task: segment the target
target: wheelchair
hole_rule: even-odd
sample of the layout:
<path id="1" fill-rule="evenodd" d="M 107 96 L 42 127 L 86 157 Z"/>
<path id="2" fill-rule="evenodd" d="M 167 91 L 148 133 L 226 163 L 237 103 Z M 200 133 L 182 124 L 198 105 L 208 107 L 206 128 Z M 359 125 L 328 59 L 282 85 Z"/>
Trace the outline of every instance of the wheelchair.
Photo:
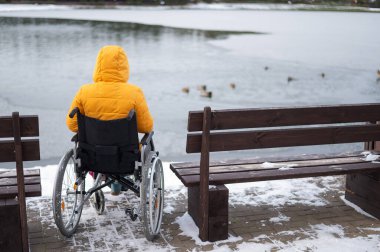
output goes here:
<path id="1" fill-rule="evenodd" d="M 60 160 L 53 191 L 53 213 L 56 225 L 64 236 L 69 237 L 74 234 L 78 226 L 84 205 L 93 195 L 94 207 L 98 215 L 102 214 L 105 208 L 105 200 L 102 188 L 109 186 L 116 181 L 125 189 L 131 190 L 141 200 L 132 208 L 127 208 L 126 212 L 134 222 L 138 218 L 143 222 L 145 237 L 150 241 L 154 240 L 160 233 L 164 200 L 164 180 L 163 167 L 158 153 L 155 149 L 152 137 L 154 133 L 145 134 L 139 143 L 135 110 L 131 110 L 127 118 L 107 121 L 98 120 L 81 114 L 78 108 L 74 108 L 70 113 L 71 119 L 77 114 L 78 132 L 73 138 L 74 146 Z M 94 181 L 93 186 L 86 190 L 86 177 L 91 171 Z"/>

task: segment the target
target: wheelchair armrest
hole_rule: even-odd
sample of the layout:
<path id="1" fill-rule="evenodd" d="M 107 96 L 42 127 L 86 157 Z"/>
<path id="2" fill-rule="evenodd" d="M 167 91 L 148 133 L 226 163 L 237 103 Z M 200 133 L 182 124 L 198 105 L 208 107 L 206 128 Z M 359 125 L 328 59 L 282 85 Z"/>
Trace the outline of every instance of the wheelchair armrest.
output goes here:
<path id="1" fill-rule="evenodd" d="M 76 107 L 70 112 L 69 117 L 72 118 L 76 115 L 74 114 L 77 114 L 79 112 L 79 108 L 77 107 Z"/>
<path id="2" fill-rule="evenodd" d="M 71 142 L 78 142 L 78 134 L 76 134 L 72 137 Z"/>
<path id="3" fill-rule="evenodd" d="M 145 145 L 149 144 L 152 139 L 153 135 L 154 135 L 154 131 L 150 131 L 152 132 L 146 133 L 145 134 L 142 139 L 141 138 L 140 144 Z"/>

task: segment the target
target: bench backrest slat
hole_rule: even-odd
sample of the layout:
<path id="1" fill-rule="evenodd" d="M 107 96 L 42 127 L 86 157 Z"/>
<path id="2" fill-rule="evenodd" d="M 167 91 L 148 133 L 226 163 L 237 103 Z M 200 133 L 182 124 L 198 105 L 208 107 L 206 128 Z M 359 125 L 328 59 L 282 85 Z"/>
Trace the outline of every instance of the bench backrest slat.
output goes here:
<path id="1" fill-rule="evenodd" d="M 38 117 L 39 116 L 20 116 L 20 131 L 21 137 L 35 137 L 39 136 Z M 13 137 L 13 130 L 12 117 L 10 116 L 3 116 L 5 117 L 0 117 L 0 138 L 6 138 Z"/>
<path id="2" fill-rule="evenodd" d="M 283 108 L 231 110 L 218 110 L 212 111 L 211 119 L 210 152 L 285 147 L 314 145 L 347 143 L 380 141 L 380 125 L 375 124 L 380 120 L 380 104 L 365 104 L 363 105 L 340 105 L 336 106 Z M 199 120 L 199 115 L 203 115 L 203 112 L 189 112 L 188 130 L 190 131 L 187 136 L 186 153 L 197 153 L 201 152 L 202 137 L 202 132 L 191 132 L 192 131 L 199 131 L 199 127 L 203 122 Z M 238 131 L 235 129 L 242 129 L 245 131 Z M 259 128 L 257 129 L 246 129 L 248 128 Z M 234 130 L 227 131 L 229 128 Z"/>
<path id="3" fill-rule="evenodd" d="M 348 105 L 326 106 L 304 107 L 282 108 L 247 109 L 233 110 L 220 110 L 212 111 L 212 116 L 211 130 L 218 130 L 265 127 L 292 126 L 301 125 L 328 124 L 358 122 L 374 122 L 380 119 L 380 104 L 363 104 L 359 105 Z M 188 132 L 202 131 L 203 111 L 190 111 L 188 119 Z"/>
<path id="4" fill-rule="evenodd" d="M 380 140 L 380 125 L 364 125 L 360 126 L 347 126 L 335 127 L 313 128 L 309 128 L 265 130 L 259 130 L 236 132 L 221 132 L 211 133 L 210 138 L 210 152 L 253 149 L 298 146 L 347 143 L 362 142 Z M 201 150 L 201 133 L 190 133 L 187 138 L 187 153 L 199 153 Z"/>
<path id="5" fill-rule="evenodd" d="M 40 153 L 39 140 L 37 139 L 29 139 L 27 140 L 23 140 L 21 141 L 22 145 L 22 153 L 23 153 L 22 157 L 23 161 L 31 161 L 40 160 Z M 10 140 L 5 140 L 7 141 L 0 141 L 0 162 L 14 162 L 16 161 L 15 150 L 15 145 L 14 141 Z"/>

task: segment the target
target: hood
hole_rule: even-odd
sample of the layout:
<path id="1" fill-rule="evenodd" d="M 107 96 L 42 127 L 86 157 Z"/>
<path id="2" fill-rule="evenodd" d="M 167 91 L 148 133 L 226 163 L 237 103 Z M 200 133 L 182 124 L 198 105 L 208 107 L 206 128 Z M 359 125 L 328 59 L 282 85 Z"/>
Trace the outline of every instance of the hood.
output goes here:
<path id="1" fill-rule="evenodd" d="M 105 46 L 100 50 L 98 54 L 94 71 L 93 78 L 94 82 L 127 82 L 129 78 L 129 65 L 126 53 L 120 46 L 115 46 L 109 45 L 111 46 Z"/>

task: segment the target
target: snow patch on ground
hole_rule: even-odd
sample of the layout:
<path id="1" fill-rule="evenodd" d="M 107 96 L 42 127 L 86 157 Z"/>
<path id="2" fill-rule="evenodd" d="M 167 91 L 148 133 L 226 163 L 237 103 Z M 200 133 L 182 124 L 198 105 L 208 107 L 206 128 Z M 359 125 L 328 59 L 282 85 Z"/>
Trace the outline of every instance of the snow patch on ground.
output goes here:
<path id="1" fill-rule="evenodd" d="M 297 233 L 301 233 L 311 236 L 306 239 L 297 239 L 293 241 L 285 243 L 278 240 L 271 240 L 269 236 L 263 235 L 259 236 L 252 239 L 248 242 L 244 242 L 236 246 L 238 251 L 242 252 L 259 251 L 273 251 L 271 250 L 288 252 L 299 251 L 319 251 L 328 252 L 343 251 L 347 252 L 368 251 L 379 251 L 380 245 L 380 237 L 377 235 L 370 235 L 367 237 L 359 237 L 349 238 L 344 236 L 344 228 L 339 225 L 330 225 L 321 224 L 309 226 L 311 228 L 293 232 L 280 232 L 286 235 L 293 235 Z M 262 240 L 266 238 L 272 241 L 272 243 L 267 242 L 263 243 Z"/>
<path id="2" fill-rule="evenodd" d="M 182 235 L 186 236 L 191 237 L 192 241 L 193 239 L 197 245 L 206 245 L 210 244 L 219 245 L 219 244 L 235 242 L 242 240 L 242 238 L 240 237 L 236 237 L 229 235 L 229 238 L 226 240 L 214 242 L 215 243 L 209 242 L 205 242 L 201 241 L 198 235 L 199 235 L 199 230 L 195 223 L 194 222 L 191 216 L 190 216 L 187 211 L 183 216 L 177 217 L 174 223 L 177 223 L 182 231 L 183 232 L 178 235 Z M 222 247 L 216 248 L 214 246 L 214 249 L 222 249 Z M 224 251 L 226 250 L 216 250 L 219 251 Z M 232 250 L 228 250 L 226 251 L 231 251 Z"/>
<path id="3" fill-rule="evenodd" d="M 341 199 L 346 205 L 351 207 L 356 211 L 361 214 L 374 219 L 377 220 L 377 218 L 366 212 L 358 206 L 351 202 L 347 200 L 346 200 L 344 195 L 340 196 Z"/>
<path id="4" fill-rule="evenodd" d="M 281 213 L 278 213 L 280 214 L 276 217 L 273 217 L 269 219 L 269 221 L 274 223 L 278 223 L 282 225 L 281 221 L 282 222 L 286 222 L 290 220 L 290 217 L 286 216 Z"/>
<path id="5" fill-rule="evenodd" d="M 257 206 L 270 203 L 274 207 L 279 206 L 283 206 L 287 204 L 301 204 L 315 206 L 323 206 L 327 204 L 327 202 L 322 195 L 327 192 L 333 190 L 339 190 L 342 181 L 332 177 L 323 177 L 317 180 L 313 178 L 295 179 L 272 181 L 257 182 L 225 185 L 229 188 L 230 194 L 229 202 L 231 206 L 240 204 Z M 324 186 L 318 186 L 317 181 L 319 180 L 319 183 Z"/>
<path id="6" fill-rule="evenodd" d="M 100 251 L 100 249 L 95 245 L 100 243 L 107 247 L 103 251 L 119 251 L 123 252 L 130 251 L 153 251 L 157 252 L 170 251 L 175 251 L 173 247 L 169 244 L 157 244 L 147 241 L 143 235 L 141 230 L 142 224 L 138 219 L 134 222 L 131 222 L 122 209 L 114 208 L 116 210 L 106 210 L 103 215 L 98 215 L 93 207 L 88 204 L 86 204 L 81 216 L 80 224 L 79 225 L 84 227 L 80 232 L 76 232 L 72 237 L 65 239 L 72 240 L 75 245 L 76 242 L 81 242 L 83 246 L 88 249 L 84 251 Z M 42 224 L 49 229 L 56 229 L 52 212 L 50 209 L 50 201 L 49 197 L 39 197 L 37 198 L 28 198 L 27 200 L 29 209 L 40 211 L 46 211 L 48 208 L 48 214 L 45 213 L 40 216 Z M 124 195 L 114 196 L 109 194 L 105 194 L 106 200 L 107 202 L 119 200 L 128 201 Z M 114 246 L 118 248 L 115 250 L 110 248 Z"/>

